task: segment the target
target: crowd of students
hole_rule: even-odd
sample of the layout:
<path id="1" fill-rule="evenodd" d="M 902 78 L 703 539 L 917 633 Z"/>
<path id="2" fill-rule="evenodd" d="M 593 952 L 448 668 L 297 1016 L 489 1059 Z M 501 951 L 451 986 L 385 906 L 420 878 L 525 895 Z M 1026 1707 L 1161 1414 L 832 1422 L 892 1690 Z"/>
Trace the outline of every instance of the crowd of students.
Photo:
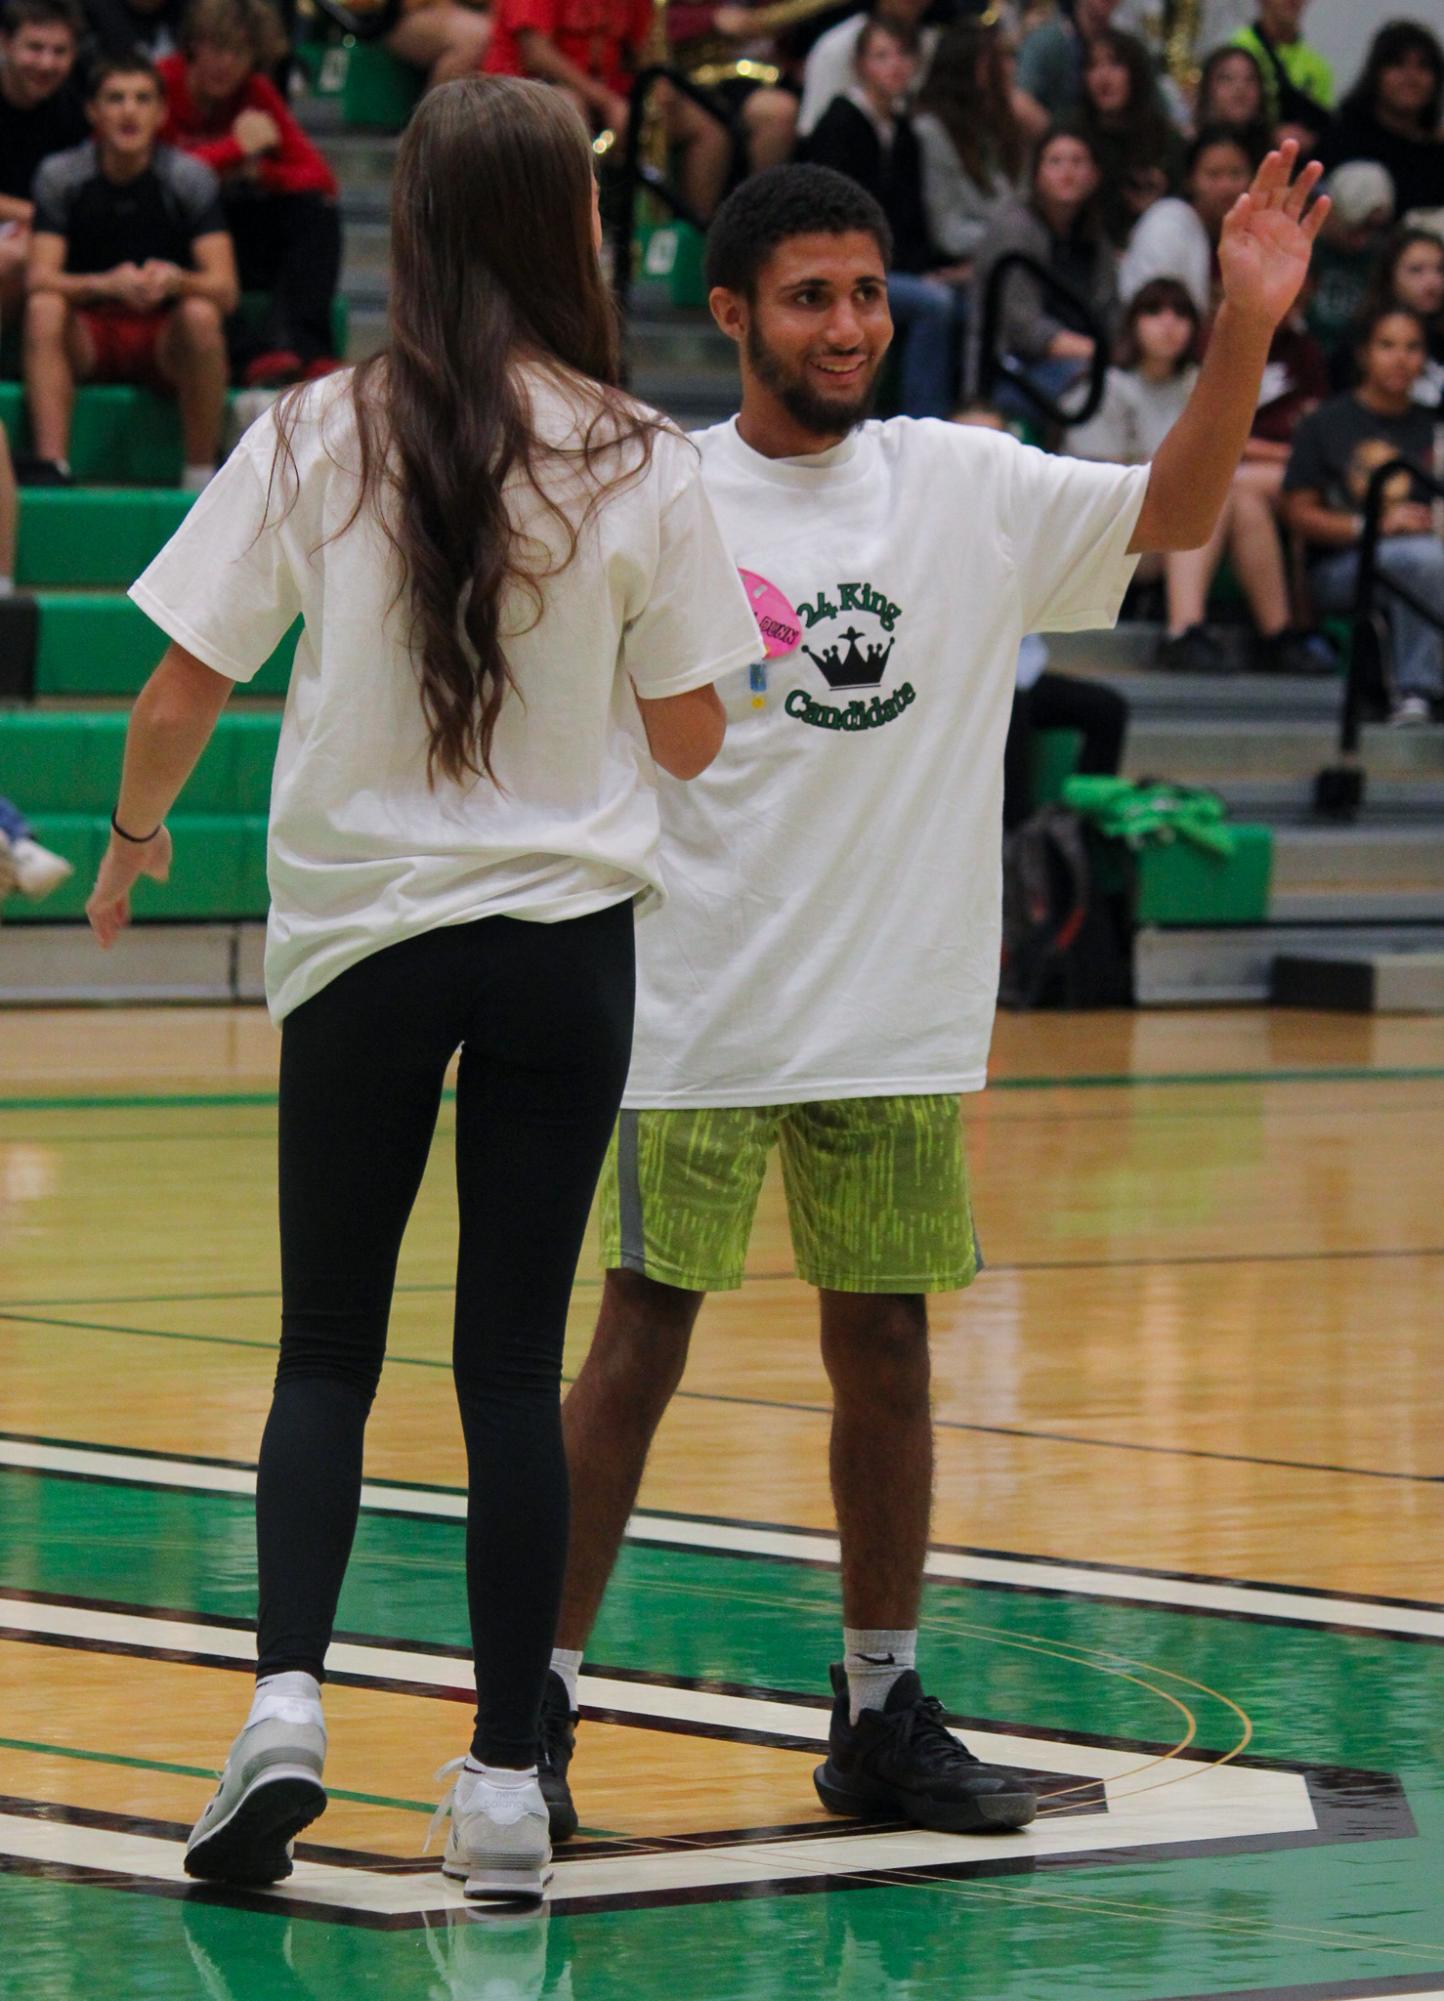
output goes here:
<path id="1" fill-rule="evenodd" d="M 1429 469 L 1443 456 L 1444 278 L 1444 49 L 1427 27 L 1402 19 L 1378 28 L 1357 82 L 1335 103 L 1334 77 L 1305 35 L 1307 0 L 1211 0 L 1203 15 L 1216 38 L 1189 93 L 1170 75 L 1142 0 L 1028 0 L 979 12 L 976 0 L 878 0 L 877 12 L 826 17 L 808 46 L 746 5 L 671 0 L 666 25 L 679 51 L 704 39 L 755 60 L 721 89 L 734 115 L 731 132 L 678 92 L 659 94 L 675 178 L 703 220 L 739 175 L 798 156 L 841 169 L 879 198 L 893 229 L 894 404 L 907 415 L 948 417 L 983 393 L 1013 423 L 1039 424 L 1029 386 L 1073 411 L 1100 363 L 1109 363 L 1102 407 L 1091 421 L 1045 441 L 1090 457 L 1144 458 L 1187 388 L 1216 310 L 1221 223 L 1271 143 L 1290 135 L 1326 165 L 1333 210 L 1317 250 L 1312 290 L 1278 336 L 1250 450 L 1212 544 L 1163 566 L 1161 666 L 1213 672 L 1234 660 L 1208 619 L 1209 588 L 1226 555 L 1246 603 L 1260 667 L 1315 672 L 1332 664 L 1316 626 L 1357 560 L 1365 463 L 1382 443 L 1406 446 Z M 331 320 L 342 246 L 334 176 L 277 89 L 286 34 L 268 0 L 85 0 L 8 0 L 0 36 L 0 324 L 20 343 L 33 443 L 21 480 L 66 481 L 73 392 L 78 381 L 139 380 L 170 387 L 181 405 L 187 484 L 200 486 L 216 464 L 227 382 L 270 389 L 333 369 Z M 405 10 L 391 40 L 436 77 L 479 67 L 545 79 L 570 96 L 597 135 L 624 132 L 635 74 L 657 51 L 652 0 L 494 0 L 490 12 L 428 0 Z M 1386 515 L 1383 557 L 1444 602 L 1444 546 L 1427 526 L 1423 491 L 1413 491 Z M 1413 664 L 1401 681 L 1400 720 L 1413 720 L 1444 695 L 1444 650 L 1422 626 L 1400 650 Z M 982 350 L 985 297 L 996 266 L 1018 252 L 1053 275 L 1058 289 L 1014 263 L 999 290 L 1000 376 Z M 1323 428 L 1332 438 L 1363 430 L 1352 462 L 1335 470 L 1310 447 Z"/>

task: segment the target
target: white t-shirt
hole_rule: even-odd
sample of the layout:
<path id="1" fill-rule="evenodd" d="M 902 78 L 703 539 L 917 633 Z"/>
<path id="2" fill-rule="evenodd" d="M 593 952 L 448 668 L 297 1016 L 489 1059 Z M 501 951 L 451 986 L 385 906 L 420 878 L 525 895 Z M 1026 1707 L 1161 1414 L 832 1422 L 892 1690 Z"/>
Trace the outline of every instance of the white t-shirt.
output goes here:
<path id="1" fill-rule="evenodd" d="M 724 534 L 778 645 L 797 634 L 797 647 L 720 685 L 730 724 L 720 757 L 689 786 L 661 780 L 668 903 L 638 922 L 639 999 L 628 1107 L 732 1106 L 976 1090 L 983 1087 L 1000 966 L 1002 767 L 1019 647 L 1025 633 L 1112 625 L 1135 564 L 1127 553 L 1149 473 L 1050 456 L 982 428 L 900 419 L 870 423 L 829 452 L 771 461 L 744 445 L 733 421 L 700 434 L 705 484 Z M 796 611 L 790 622 L 768 584 Z"/>
<path id="2" fill-rule="evenodd" d="M 702 487 L 697 451 L 676 432 L 657 434 L 649 471 L 607 497 L 582 528 L 575 558 L 545 584 L 542 614 L 519 602 L 503 607 L 506 656 L 517 685 L 504 696 L 491 751 L 497 781 L 427 783 L 427 738 L 398 559 L 371 509 L 340 535 L 356 501 L 358 452 L 348 373 L 310 390 L 294 439 L 298 488 L 279 473 L 267 513 L 276 428 L 270 412 L 254 425 L 130 594 L 160 628 L 214 670 L 240 683 L 251 679 L 298 616 L 305 620 L 291 675 L 272 786 L 268 856 L 271 903 L 266 952 L 267 1001 L 278 1021 L 356 961 L 407 936 L 494 915 L 548 922 L 577 917 L 660 886 L 657 784 L 632 686 L 648 699 L 682 694 L 745 664 L 755 649 L 756 625 Z M 575 440 L 591 406 L 585 390 L 528 370 L 534 429 L 551 443 Z M 513 519 L 561 560 L 567 539 L 527 485 L 513 487 Z M 578 477 L 554 460 L 547 487 L 574 523 L 585 510 Z M 602 472 L 636 462 L 634 453 L 602 463 Z"/>

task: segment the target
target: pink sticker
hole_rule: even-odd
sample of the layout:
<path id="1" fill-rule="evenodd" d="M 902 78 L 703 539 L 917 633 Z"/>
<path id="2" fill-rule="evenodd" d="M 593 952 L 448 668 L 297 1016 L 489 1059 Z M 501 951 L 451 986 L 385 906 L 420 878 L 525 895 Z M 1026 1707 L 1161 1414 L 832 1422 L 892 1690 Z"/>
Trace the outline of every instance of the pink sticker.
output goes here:
<path id="1" fill-rule="evenodd" d="M 772 658 L 792 652 L 800 643 L 802 632 L 798 613 L 778 588 L 763 577 L 746 569 L 738 569 L 745 587 L 764 641 L 766 658 Z"/>

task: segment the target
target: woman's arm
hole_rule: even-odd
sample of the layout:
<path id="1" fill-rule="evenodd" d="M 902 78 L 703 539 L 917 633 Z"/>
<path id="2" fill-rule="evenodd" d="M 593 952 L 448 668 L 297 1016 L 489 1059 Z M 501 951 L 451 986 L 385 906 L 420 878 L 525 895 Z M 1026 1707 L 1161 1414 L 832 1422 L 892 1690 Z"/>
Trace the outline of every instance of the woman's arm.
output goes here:
<path id="1" fill-rule="evenodd" d="M 108 950 L 130 917 L 130 891 L 142 875 L 163 882 L 169 871 L 172 841 L 163 823 L 209 741 L 235 682 L 209 668 L 179 645 L 172 643 L 136 700 L 127 732 L 122 782 L 113 818 L 131 839 L 113 833 L 85 911 L 101 945 Z"/>
<path id="2" fill-rule="evenodd" d="M 710 685 L 675 696 L 649 699 L 638 696 L 638 704 L 653 760 L 671 775 L 684 780 L 698 776 L 713 761 L 721 747 L 726 729 L 725 711 L 714 686 Z"/>

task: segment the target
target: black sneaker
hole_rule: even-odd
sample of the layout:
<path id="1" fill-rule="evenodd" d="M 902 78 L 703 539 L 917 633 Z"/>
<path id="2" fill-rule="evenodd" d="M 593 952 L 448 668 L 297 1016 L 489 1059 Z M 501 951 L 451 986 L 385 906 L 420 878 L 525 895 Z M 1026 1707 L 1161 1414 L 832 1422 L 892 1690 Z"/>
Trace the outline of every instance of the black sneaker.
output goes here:
<path id="1" fill-rule="evenodd" d="M 994 1831 L 1023 1827 L 1035 1817 L 1038 1798 L 1017 1774 L 981 1762 L 946 1728 L 942 1703 L 925 1695 L 918 1675 L 909 1669 L 894 1684 L 883 1710 L 862 1709 L 856 1725 L 850 1724 L 848 1684 L 843 1666 L 834 1663 L 830 1671 L 835 1696 L 827 1760 L 813 1775 L 819 1797 L 830 1812 L 858 1817 L 898 1819 L 933 1830 L 953 1832 Z"/>
<path id="2" fill-rule="evenodd" d="M 1195 624 L 1179 634 L 1160 638 L 1155 651 L 1154 665 L 1167 671 L 1194 674 L 1223 675 L 1235 672 L 1234 664 L 1216 634 L 1207 625 Z"/>
<path id="3" fill-rule="evenodd" d="M 549 1670 L 544 1688 L 540 1717 L 538 1760 L 538 1783 L 548 1807 L 551 1839 L 553 1843 L 569 1840 L 577 1832 L 578 1818 L 569 1787 L 567 1774 L 574 1748 L 577 1713 L 571 1711 L 565 1683 L 556 1670 Z"/>
<path id="4" fill-rule="evenodd" d="M 17 483 L 22 486 L 43 487 L 74 487 L 77 482 L 68 465 L 61 462 L 28 455 L 19 455 L 15 460 L 14 466 Z"/>

